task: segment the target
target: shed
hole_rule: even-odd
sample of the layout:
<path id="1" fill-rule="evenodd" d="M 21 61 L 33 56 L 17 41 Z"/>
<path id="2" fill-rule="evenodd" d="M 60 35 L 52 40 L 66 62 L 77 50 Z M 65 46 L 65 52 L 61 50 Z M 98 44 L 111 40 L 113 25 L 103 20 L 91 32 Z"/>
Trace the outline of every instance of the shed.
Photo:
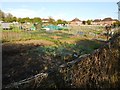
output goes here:
<path id="1" fill-rule="evenodd" d="M 13 28 L 10 27 L 10 23 L 1 23 L 3 30 L 11 30 Z"/>

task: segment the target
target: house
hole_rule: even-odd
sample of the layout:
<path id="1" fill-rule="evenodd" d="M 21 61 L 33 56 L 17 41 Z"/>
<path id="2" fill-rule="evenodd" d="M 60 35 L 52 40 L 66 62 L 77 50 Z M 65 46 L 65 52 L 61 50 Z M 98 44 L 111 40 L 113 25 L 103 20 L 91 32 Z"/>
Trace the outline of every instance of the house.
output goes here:
<path id="1" fill-rule="evenodd" d="M 102 25 L 101 19 L 95 19 L 92 23 L 92 25 Z"/>
<path id="2" fill-rule="evenodd" d="M 102 21 L 102 25 L 111 25 L 116 22 L 116 20 L 108 17 L 109 18 L 104 18 Z"/>
<path id="3" fill-rule="evenodd" d="M 107 18 L 102 19 L 104 20 L 99 19 L 95 19 L 92 23 L 94 25 L 111 25 L 119 20 L 115 19 L 113 19 L 109 17 Z"/>
<path id="4" fill-rule="evenodd" d="M 44 19 L 43 17 L 42 22 L 44 23 L 48 23 L 49 21 L 49 19 Z"/>
<path id="5" fill-rule="evenodd" d="M 73 26 L 78 26 L 82 24 L 82 21 L 77 18 L 73 19 L 71 22 L 70 20 L 70 25 Z"/>
<path id="6" fill-rule="evenodd" d="M 44 26 L 49 25 L 49 19 L 44 19 L 44 17 L 42 20 L 43 26 L 46 25 Z"/>

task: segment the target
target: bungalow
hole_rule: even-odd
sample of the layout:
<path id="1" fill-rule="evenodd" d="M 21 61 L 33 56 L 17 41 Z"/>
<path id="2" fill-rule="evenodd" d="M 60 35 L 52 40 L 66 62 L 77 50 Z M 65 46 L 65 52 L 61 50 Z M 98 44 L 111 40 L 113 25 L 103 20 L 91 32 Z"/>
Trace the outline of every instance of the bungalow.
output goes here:
<path id="1" fill-rule="evenodd" d="M 49 21 L 49 19 L 44 19 L 43 17 L 42 22 L 44 23 L 48 23 Z"/>
<path id="2" fill-rule="evenodd" d="M 110 18 L 104 18 L 102 21 L 102 25 L 111 25 L 117 21 L 117 20 Z"/>
<path id="3" fill-rule="evenodd" d="M 94 25 L 102 25 L 101 19 L 96 19 L 91 23 Z"/>
<path id="4" fill-rule="evenodd" d="M 44 19 L 44 17 L 42 20 L 43 26 L 46 25 L 44 26 L 49 25 L 49 19 Z"/>
<path id="5" fill-rule="evenodd" d="M 77 18 L 73 19 L 71 22 L 70 20 L 70 25 L 73 26 L 78 26 L 82 24 L 82 21 Z"/>
<path id="6" fill-rule="evenodd" d="M 114 19 L 107 17 L 109 18 L 104 18 L 103 20 L 99 19 L 95 19 L 92 24 L 95 25 L 111 25 L 117 21 L 119 20 Z"/>

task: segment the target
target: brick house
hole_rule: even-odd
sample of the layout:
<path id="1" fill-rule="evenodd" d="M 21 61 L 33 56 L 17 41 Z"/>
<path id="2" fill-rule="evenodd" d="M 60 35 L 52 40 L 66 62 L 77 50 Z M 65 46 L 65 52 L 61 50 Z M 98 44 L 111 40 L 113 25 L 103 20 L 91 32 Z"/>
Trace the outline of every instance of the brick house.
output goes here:
<path id="1" fill-rule="evenodd" d="M 44 23 L 48 23 L 49 21 L 49 19 L 44 19 L 43 17 L 42 22 Z"/>
<path id="2" fill-rule="evenodd" d="M 49 19 L 44 19 L 43 17 L 42 22 L 42 24 L 46 26 L 47 25 L 49 25 Z"/>
<path id="3" fill-rule="evenodd" d="M 92 25 L 102 25 L 102 20 L 100 19 L 95 19 L 92 23 Z"/>
<path id="4" fill-rule="evenodd" d="M 70 25 L 73 26 L 78 26 L 82 24 L 82 21 L 77 18 L 73 19 L 71 22 L 70 20 Z"/>
<path id="5" fill-rule="evenodd" d="M 102 25 L 111 25 L 117 21 L 117 20 L 110 18 L 104 18 L 102 21 Z"/>
<path id="6" fill-rule="evenodd" d="M 108 17 L 109 18 L 104 18 L 103 20 L 99 19 L 95 19 L 92 24 L 95 25 L 111 25 L 117 21 L 119 21 L 117 19 L 113 19 Z"/>

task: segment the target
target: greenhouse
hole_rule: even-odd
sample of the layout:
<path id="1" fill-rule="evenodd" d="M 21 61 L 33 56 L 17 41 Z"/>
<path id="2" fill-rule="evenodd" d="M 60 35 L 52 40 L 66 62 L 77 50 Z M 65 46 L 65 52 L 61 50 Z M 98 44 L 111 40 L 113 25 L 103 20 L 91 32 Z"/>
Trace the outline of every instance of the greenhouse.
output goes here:
<path id="1" fill-rule="evenodd" d="M 49 25 L 47 26 L 43 26 L 43 29 L 56 30 L 60 30 L 69 29 L 66 27 L 62 27 L 53 25 Z"/>

